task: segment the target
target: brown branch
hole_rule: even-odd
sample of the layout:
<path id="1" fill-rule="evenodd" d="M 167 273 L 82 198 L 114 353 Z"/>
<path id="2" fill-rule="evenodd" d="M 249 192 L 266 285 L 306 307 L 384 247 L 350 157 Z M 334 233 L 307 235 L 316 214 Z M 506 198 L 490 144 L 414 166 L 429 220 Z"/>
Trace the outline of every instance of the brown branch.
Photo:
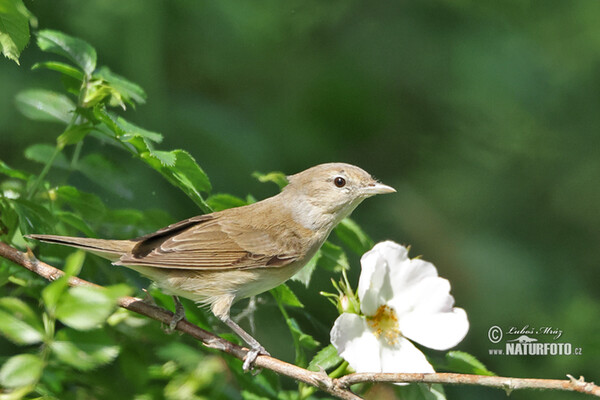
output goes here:
<path id="1" fill-rule="evenodd" d="M 356 383 L 371 382 L 393 382 L 416 383 L 434 383 L 456 385 L 472 385 L 490 387 L 503 389 L 509 393 L 514 390 L 519 389 L 539 389 L 571 391 L 594 395 L 600 397 L 600 387 L 591 382 L 585 382 L 582 376 L 578 380 L 567 374 L 568 380 L 546 379 L 521 378 L 475 375 L 452 373 L 430 373 L 426 374 L 412 373 L 353 373 L 337 379 L 337 384 L 342 387 L 347 388 Z"/>
<path id="2" fill-rule="evenodd" d="M 379 382 L 434 383 L 457 385 L 476 385 L 503 389 L 509 392 L 516 389 L 540 389 L 572 391 L 593 395 L 600 397 L 600 387 L 584 380 L 582 376 L 578 381 L 568 374 L 569 380 L 515 378 L 447 373 L 418 374 L 412 373 L 401 374 L 383 373 L 353 373 L 337 379 L 330 378 L 324 371 L 318 372 L 310 371 L 269 356 L 259 355 L 255 363 L 255 367 L 268 369 L 318 388 L 338 398 L 345 400 L 358 400 L 362 399 L 350 390 L 350 385 L 366 382 L 374 383 Z M 24 253 L 0 241 L 0 256 L 5 258 L 51 281 L 65 275 L 62 271 L 36 259 L 31 251 Z M 241 360 L 246 356 L 248 350 L 200 328 L 182 319 L 177 325 L 176 329 L 195 338 L 208 347 L 218 349 Z M 146 316 L 168 325 L 172 321 L 173 313 L 162 308 L 149 304 L 138 298 L 124 297 L 118 300 L 121 307 Z M 72 286 L 85 286 L 102 287 L 76 277 L 71 277 L 68 282 Z"/>
<path id="3" fill-rule="evenodd" d="M 255 367 L 269 369 L 280 374 L 319 388 L 338 398 L 346 400 L 360 400 L 361 398 L 353 393 L 348 389 L 335 384 L 324 372 L 318 373 L 304 369 L 269 356 L 259 355 L 255 363 Z M 26 254 L 4 243 L 0 242 L 0 256 L 20 265 L 46 279 L 52 281 L 57 279 L 64 275 L 62 271 L 37 259 L 29 249 Z M 177 325 L 176 329 L 201 341 L 205 346 L 220 350 L 241 360 L 246 356 L 248 349 L 239 346 L 182 319 Z M 130 297 L 121 297 L 118 302 L 119 306 L 129 310 L 146 316 L 168 325 L 172 320 L 174 314 L 168 310 L 149 304 L 138 298 Z M 70 277 L 69 286 L 82 286 L 103 287 L 76 277 Z"/>

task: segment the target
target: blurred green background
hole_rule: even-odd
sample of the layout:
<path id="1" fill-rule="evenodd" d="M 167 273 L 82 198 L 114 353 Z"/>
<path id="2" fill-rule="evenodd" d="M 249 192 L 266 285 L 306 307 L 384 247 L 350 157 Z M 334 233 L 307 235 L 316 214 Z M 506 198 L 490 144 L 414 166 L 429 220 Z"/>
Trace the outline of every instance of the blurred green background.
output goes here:
<path id="1" fill-rule="evenodd" d="M 161 149 L 186 148 L 210 176 L 215 191 L 244 196 L 250 192 L 260 199 L 276 193 L 276 187 L 259 183 L 250 176 L 252 171 L 294 173 L 321 162 L 342 161 L 359 165 L 399 192 L 366 201 L 352 216 L 375 241 L 390 239 L 413 246 L 411 252 L 435 263 L 441 275 L 451 280 L 457 305 L 467 310 L 472 327 L 459 349 L 472 353 L 501 376 L 564 378 L 567 373 L 600 382 L 600 304 L 598 269 L 600 253 L 600 2 L 514 1 L 491 3 L 470 1 L 372 2 L 344 1 L 200 1 L 196 2 L 145 0 L 56 0 L 25 2 L 44 29 L 57 29 L 90 42 L 98 50 L 99 62 L 141 85 L 148 94 L 148 103 L 125 116 L 142 127 L 165 134 Z M 53 143 L 61 128 L 25 120 L 14 108 L 14 94 L 29 87 L 62 88 L 54 72 L 28 70 L 37 61 L 46 59 L 32 42 L 21 58 L 21 68 L 5 59 L 0 64 L 0 158 L 10 165 L 37 173 L 42 167 L 23 158 L 23 150 L 32 142 Z M 112 207 L 163 208 L 178 219 L 199 213 L 193 203 L 149 168 L 114 151 L 132 196 L 118 197 L 74 174 L 71 183 L 98 195 Z M 488 328 L 493 327 L 552 327 L 564 331 L 560 341 L 583 349 L 581 356 L 489 356 Z M 330 282 L 317 276 L 308 291 L 292 282 L 312 313 L 330 313 L 332 324 L 336 311 L 316 292 L 331 289 Z M 450 398 L 506 398 L 502 391 L 464 387 L 447 389 Z M 270 327 L 257 327 L 257 338 L 282 348 L 280 356 L 292 360 L 289 338 L 269 338 Z M 514 392 L 513 399 L 581 399 L 577 394 Z M 350 278 L 355 284 L 360 270 L 357 256 L 353 258 Z M 311 332 L 326 344 L 328 326 Z M 83 153 L 93 151 L 98 142 L 88 140 Z"/>

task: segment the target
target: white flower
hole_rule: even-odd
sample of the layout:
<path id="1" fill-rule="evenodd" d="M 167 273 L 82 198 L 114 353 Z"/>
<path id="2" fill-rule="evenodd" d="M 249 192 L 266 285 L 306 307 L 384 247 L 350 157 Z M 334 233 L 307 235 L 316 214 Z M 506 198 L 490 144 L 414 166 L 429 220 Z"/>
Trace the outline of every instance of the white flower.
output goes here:
<path id="1" fill-rule="evenodd" d="M 423 354 L 409 339 L 427 347 L 438 350 L 446 350 L 458 344 L 465 336 L 469 328 L 466 312 L 460 308 L 454 308 L 454 299 L 450 294 L 450 284 L 448 280 L 439 277 L 434 264 L 418 259 L 408 259 L 408 249 L 390 241 L 379 243 L 361 258 L 362 273 L 359 280 L 358 293 L 362 315 L 344 313 L 336 320 L 331 332 L 331 342 L 336 348 L 340 356 L 344 358 L 355 371 L 364 372 L 427 373 L 435 372 Z"/>

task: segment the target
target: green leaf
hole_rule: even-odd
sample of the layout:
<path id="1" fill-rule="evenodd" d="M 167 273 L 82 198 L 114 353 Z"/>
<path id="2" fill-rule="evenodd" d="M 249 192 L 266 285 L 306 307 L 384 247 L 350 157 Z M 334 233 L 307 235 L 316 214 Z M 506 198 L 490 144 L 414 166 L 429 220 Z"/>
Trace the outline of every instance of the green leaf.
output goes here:
<path id="1" fill-rule="evenodd" d="M 258 172 L 252 173 L 252 176 L 258 180 L 263 183 L 272 182 L 276 184 L 282 190 L 288 183 L 287 176 L 283 173 L 278 171 L 274 171 L 269 173 L 265 174 Z"/>
<path id="2" fill-rule="evenodd" d="M 108 291 L 102 288 L 88 287 L 73 287 L 63 294 L 57 305 L 56 312 L 56 317 L 63 323 L 68 326 L 78 330 L 89 330 L 95 328 L 104 322 L 114 310 L 117 298 Z"/>
<path id="3" fill-rule="evenodd" d="M 68 127 L 62 134 L 58 136 L 57 141 L 57 146 L 61 149 L 68 145 L 75 144 L 81 141 L 94 128 L 89 124 L 83 124 L 81 125 L 76 125 Z"/>
<path id="4" fill-rule="evenodd" d="M 339 272 L 343 269 L 350 269 L 349 263 L 347 257 L 345 253 L 339 246 L 335 245 L 328 241 L 326 241 L 320 249 L 321 253 L 321 257 L 319 258 L 318 265 L 322 266 L 328 270 Z"/>
<path id="5" fill-rule="evenodd" d="M 446 363 L 443 368 L 453 372 L 469 374 L 484 375 L 493 376 L 495 374 L 487 369 L 483 363 L 482 363 L 472 355 L 468 353 L 460 351 L 449 351 L 446 355 Z"/>
<path id="6" fill-rule="evenodd" d="M 5 56 L 19 64 L 19 56 L 29 41 L 30 36 L 29 27 L 29 12 L 21 0 L 13 0 L 7 1 L 0 2 L 0 49 Z"/>
<path id="7" fill-rule="evenodd" d="M 375 244 L 358 225 L 354 221 L 349 218 L 344 218 L 334 230 L 335 233 L 345 245 L 358 255 L 361 255 L 370 250 Z"/>
<path id="8" fill-rule="evenodd" d="M 79 67 L 88 75 L 92 74 L 96 67 L 97 56 L 94 48 L 86 42 L 80 39 L 72 37 L 61 32 L 50 30 L 43 30 L 37 33 L 37 44 L 42 51 L 49 52 L 63 56 L 75 63 Z"/>
<path id="9" fill-rule="evenodd" d="M 42 298 L 47 311 L 53 316 L 60 299 L 65 292 L 68 287 L 68 276 L 63 276 L 58 279 L 52 282 L 45 287 L 42 291 Z"/>
<path id="10" fill-rule="evenodd" d="M 12 202 L 0 196 L 0 239 L 8 243 L 12 240 L 17 229 L 19 224 L 19 219 L 18 215 L 14 209 L 11 204 Z M 4 188 L 1 188 L 5 195 L 8 194 Z M 2 281 L 0 279 L 0 286 L 2 285 Z"/>
<path id="11" fill-rule="evenodd" d="M 297 281 L 301 282 L 305 287 L 309 286 L 312 275 L 316 267 L 321 256 L 321 251 L 319 250 L 309 261 L 306 265 L 299 270 L 291 279 Z"/>
<path id="12" fill-rule="evenodd" d="M 30 177 L 31 175 L 29 173 L 11 168 L 5 163 L 1 160 L 0 161 L 0 174 L 3 174 L 12 178 L 27 181 Z"/>
<path id="13" fill-rule="evenodd" d="M 19 217 L 19 225 L 22 235 L 44 232 L 53 232 L 56 221 L 51 213 L 44 207 L 33 202 L 20 198 L 14 200 L 13 205 L 15 210 Z"/>
<path id="14" fill-rule="evenodd" d="M 39 356 L 31 354 L 21 354 L 12 357 L 7 360 L 0 370 L 0 385 L 9 388 L 14 388 L 34 384 L 40 379 L 45 364 Z"/>
<path id="15" fill-rule="evenodd" d="M 157 151 L 155 150 L 150 153 L 152 157 L 156 158 L 163 166 L 170 167 L 174 167 L 175 165 L 177 156 L 176 155 L 173 151 Z"/>
<path id="16" fill-rule="evenodd" d="M 127 141 L 134 137 L 141 137 L 149 140 L 156 143 L 160 143 L 163 139 L 163 135 L 159 133 L 149 131 L 134 124 L 130 122 L 119 116 L 116 116 L 116 123 L 124 133 L 123 141 Z"/>
<path id="17" fill-rule="evenodd" d="M 102 66 L 98 70 L 94 75 L 94 78 L 99 78 L 105 81 L 117 91 L 119 92 L 123 99 L 132 104 L 131 101 L 141 104 L 145 103 L 147 96 L 143 89 L 138 85 L 113 72 L 108 67 Z"/>
<path id="18" fill-rule="evenodd" d="M 225 209 L 233 208 L 242 206 L 247 205 L 246 201 L 238 197 L 228 194 L 214 194 L 206 199 L 207 204 L 215 211 L 221 211 Z"/>
<path id="19" fill-rule="evenodd" d="M 57 200 L 70 206 L 74 210 L 78 212 L 86 219 L 94 220 L 95 219 L 101 219 L 106 212 L 106 208 L 100 198 L 94 194 L 82 192 L 71 186 L 61 186 L 56 190 Z"/>
<path id="20" fill-rule="evenodd" d="M 90 180 L 111 192 L 130 200 L 133 198 L 133 192 L 124 178 L 127 176 L 126 171 L 122 168 L 117 166 L 102 155 L 97 153 L 93 153 L 82 158 L 77 164 L 77 169 Z"/>
<path id="21" fill-rule="evenodd" d="M 64 271 L 67 276 L 77 276 L 81 270 L 86 256 L 86 252 L 82 250 L 76 250 L 70 254 L 66 257 L 65 262 Z"/>
<path id="22" fill-rule="evenodd" d="M 183 150 L 174 150 L 171 152 L 176 158 L 174 166 L 165 166 L 158 160 L 149 153 L 145 153 L 140 156 L 153 168 L 162 174 L 170 183 L 179 188 L 185 193 L 199 206 L 206 212 L 211 212 L 210 208 L 206 203 L 200 192 L 208 192 L 212 189 L 208 177 L 196 162 L 190 154 Z"/>
<path id="23" fill-rule="evenodd" d="M 59 93 L 42 89 L 28 89 L 17 94 L 15 98 L 17 108 L 25 116 L 33 120 L 54 122 L 69 123 L 73 117 L 76 106 L 69 97 Z"/>
<path id="24" fill-rule="evenodd" d="M 55 215 L 57 216 L 59 220 L 72 227 L 76 229 L 88 237 L 96 237 L 96 234 L 83 219 L 79 216 L 71 212 L 65 211 L 55 211 Z"/>
<path id="25" fill-rule="evenodd" d="M 103 105 L 98 105 L 93 108 L 93 113 L 95 118 L 105 125 L 117 138 L 126 134 L 125 130 L 117 123 L 118 116 L 117 115 L 106 110 L 106 107 Z"/>
<path id="26" fill-rule="evenodd" d="M 68 64 L 56 61 L 48 61 L 34 64 L 31 69 L 33 70 L 42 69 L 47 69 L 56 71 L 61 73 L 72 78 L 74 78 L 80 82 L 83 80 L 84 76 L 82 72 Z"/>
<path id="27" fill-rule="evenodd" d="M 12 297 L 5 297 L 0 299 L 0 333 L 16 344 L 25 345 L 33 344 L 41 342 L 43 335 L 43 328 L 39 319 L 32 309 L 20 299 Z"/>
<path id="28" fill-rule="evenodd" d="M 35 144 L 28 147 L 25 151 L 25 158 L 39 163 L 44 164 L 48 163 L 51 158 L 56 150 L 55 146 L 44 144 Z M 67 159 L 64 154 L 58 153 L 55 158 L 53 163 L 53 167 L 64 169 L 69 169 L 70 165 Z"/>
<path id="29" fill-rule="evenodd" d="M 302 332 L 294 318 L 290 318 L 289 321 L 290 322 L 289 326 L 293 335 L 297 337 L 299 342 L 302 347 L 306 349 L 312 350 L 319 346 L 319 342 L 315 340 L 312 336 Z M 304 360 L 300 363 L 304 364 Z"/>
<path id="30" fill-rule="evenodd" d="M 343 361 L 342 357 L 339 356 L 336 348 L 331 344 L 320 350 L 313 358 L 310 362 L 307 368 L 308 370 L 315 371 L 326 370 L 335 367 Z"/>
<path id="31" fill-rule="evenodd" d="M 105 331 L 101 329 L 87 332 L 80 332 L 69 329 L 61 329 L 56 336 L 56 340 L 52 342 L 50 346 L 54 355 L 62 362 L 75 368 L 82 371 L 87 371 L 109 363 L 118 356 L 120 349 L 108 335 Z"/>
<path id="32" fill-rule="evenodd" d="M 303 308 L 304 307 L 297 297 L 289 287 L 285 284 L 281 284 L 275 288 L 270 291 L 277 301 L 287 306 Z"/>

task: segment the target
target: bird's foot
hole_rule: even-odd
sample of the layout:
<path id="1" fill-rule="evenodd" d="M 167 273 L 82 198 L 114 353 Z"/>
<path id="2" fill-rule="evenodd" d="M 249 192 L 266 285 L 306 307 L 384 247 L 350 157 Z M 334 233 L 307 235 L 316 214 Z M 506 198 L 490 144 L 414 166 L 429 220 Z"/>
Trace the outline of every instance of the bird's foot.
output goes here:
<path id="1" fill-rule="evenodd" d="M 270 355 L 263 346 L 258 346 L 250 349 L 244 358 L 243 369 L 246 372 L 253 370 L 257 373 L 261 371 L 259 369 L 254 370 L 254 364 L 256 360 L 259 355 L 263 355 L 270 356 Z"/>
<path id="2" fill-rule="evenodd" d="M 184 308 L 182 304 L 176 296 L 173 297 L 175 304 L 175 312 L 167 328 L 165 328 L 165 333 L 170 334 L 174 332 L 177 326 L 180 321 L 185 320 L 185 312 Z"/>

